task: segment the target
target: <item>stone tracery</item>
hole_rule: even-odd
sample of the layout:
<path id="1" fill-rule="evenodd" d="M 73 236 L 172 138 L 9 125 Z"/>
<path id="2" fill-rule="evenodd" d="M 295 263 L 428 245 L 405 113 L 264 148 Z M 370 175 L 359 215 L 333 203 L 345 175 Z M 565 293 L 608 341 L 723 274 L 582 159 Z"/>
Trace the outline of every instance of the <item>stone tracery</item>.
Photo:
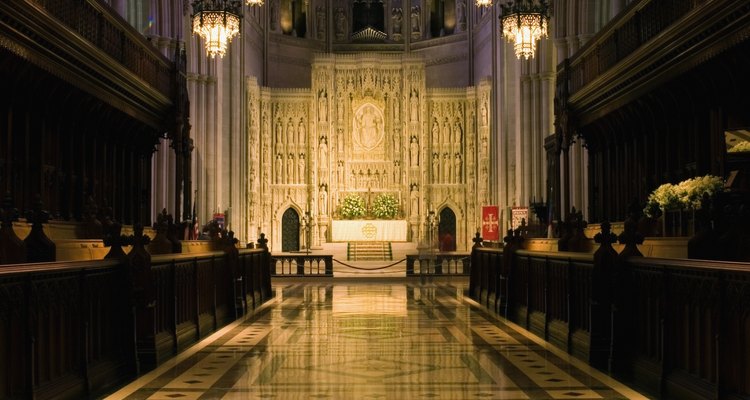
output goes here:
<path id="1" fill-rule="evenodd" d="M 398 218 L 409 221 L 410 230 L 409 239 L 416 243 L 424 238 L 426 213 L 449 205 L 457 217 L 457 234 L 467 242 L 458 245 L 467 249 L 479 214 L 476 196 L 488 191 L 487 163 L 487 123 L 473 121 L 474 116 L 483 114 L 476 106 L 488 107 L 489 82 L 477 88 L 427 90 L 425 84 L 425 65 L 419 58 L 402 55 L 362 54 L 358 55 L 318 55 L 313 65 L 311 89 L 281 89 L 261 88 L 249 81 L 250 100 L 261 101 L 263 122 L 249 121 L 248 127 L 259 126 L 262 154 L 252 160 L 251 168 L 273 175 L 272 182 L 259 188 L 260 201 L 254 201 L 253 207 L 269 207 L 271 211 L 251 210 L 247 213 L 260 220 L 250 222 L 250 226 L 270 232 L 280 231 L 280 221 L 273 219 L 291 205 L 314 214 L 313 245 L 319 245 L 328 239 L 331 220 L 338 218 L 337 205 L 348 194 L 357 193 L 369 200 L 381 193 L 391 194 L 399 200 L 401 208 Z M 477 175 L 479 179 L 477 184 L 471 178 Z M 279 235 L 270 234 L 277 242 Z"/>

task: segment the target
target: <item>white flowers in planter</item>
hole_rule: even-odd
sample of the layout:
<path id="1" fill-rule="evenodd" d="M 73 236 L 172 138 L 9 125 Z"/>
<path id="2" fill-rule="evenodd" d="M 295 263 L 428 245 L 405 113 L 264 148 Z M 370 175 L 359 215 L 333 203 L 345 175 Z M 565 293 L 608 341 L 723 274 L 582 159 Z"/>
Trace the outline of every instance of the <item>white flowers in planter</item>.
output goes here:
<path id="1" fill-rule="evenodd" d="M 387 194 L 379 194 L 375 199 L 372 206 L 372 213 L 375 218 L 380 219 L 391 219 L 395 218 L 398 213 L 399 209 L 398 203 L 396 199 L 393 195 Z"/>
<path id="2" fill-rule="evenodd" d="M 649 196 L 643 212 L 650 217 L 658 217 L 661 210 L 673 210 L 680 209 L 695 210 L 700 209 L 702 200 L 704 193 L 712 197 L 717 193 L 723 191 L 724 185 L 722 178 L 710 175 L 693 178 L 683 181 L 676 185 L 667 183 L 656 188 Z"/>
<path id="3" fill-rule="evenodd" d="M 356 194 L 351 194 L 353 195 L 349 195 L 343 199 L 340 212 L 341 216 L 346 219 L 356 219 L 361 218 L 365 216 L 366 212 L 365 202 L 363 198 Z"/>

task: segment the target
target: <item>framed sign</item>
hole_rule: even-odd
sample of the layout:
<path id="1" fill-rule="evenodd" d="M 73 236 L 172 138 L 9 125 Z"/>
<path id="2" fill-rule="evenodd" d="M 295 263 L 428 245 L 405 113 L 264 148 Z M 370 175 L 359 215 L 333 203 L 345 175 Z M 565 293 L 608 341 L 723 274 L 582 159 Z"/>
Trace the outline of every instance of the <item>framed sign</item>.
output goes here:
<path id="1" fill-rule="evenodd" d="M 497 205 L 482 206 L 482 239 L 489 241 L 496 241 L 500 239 L 499 228 L 500 230 L 499 221 L 499 209 Z"/>

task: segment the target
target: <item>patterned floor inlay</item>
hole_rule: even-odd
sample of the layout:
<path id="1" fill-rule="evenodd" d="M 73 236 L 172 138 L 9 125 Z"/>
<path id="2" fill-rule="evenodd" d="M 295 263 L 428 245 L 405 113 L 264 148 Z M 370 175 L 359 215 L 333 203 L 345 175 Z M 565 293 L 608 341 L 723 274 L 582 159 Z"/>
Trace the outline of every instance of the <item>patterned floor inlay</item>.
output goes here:
<path id="1" fill-rule="evenodd" d="M 439 399 L 620 399 L 642 398 L 630 389 L 579 363 L 571 364 L 563 354 L 545 349 L 546 345 L 482 312 L 463 298 L 467 281 L 383 283 L 345 281 L 340 283 L 335 280 L 305 283 L 281 281 L 274 286 L 277 299 L 246 321 L 236 323 L 185 354 L 180 360 L 155 370 L 111 396 L 115 399 Z"/>

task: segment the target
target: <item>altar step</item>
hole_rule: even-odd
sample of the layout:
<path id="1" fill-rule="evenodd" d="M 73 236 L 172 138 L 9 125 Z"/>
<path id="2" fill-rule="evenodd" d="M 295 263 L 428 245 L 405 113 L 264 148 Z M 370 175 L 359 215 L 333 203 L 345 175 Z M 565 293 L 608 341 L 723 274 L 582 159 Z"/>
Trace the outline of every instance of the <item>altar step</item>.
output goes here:
<path id="1" fill-rule="evenodd" d="M 390 242 L 371 242 L 347 242 L 347 260 L 354 261 L 384 260 L 386 261 L 393 260 L 391 244 Z"/>

